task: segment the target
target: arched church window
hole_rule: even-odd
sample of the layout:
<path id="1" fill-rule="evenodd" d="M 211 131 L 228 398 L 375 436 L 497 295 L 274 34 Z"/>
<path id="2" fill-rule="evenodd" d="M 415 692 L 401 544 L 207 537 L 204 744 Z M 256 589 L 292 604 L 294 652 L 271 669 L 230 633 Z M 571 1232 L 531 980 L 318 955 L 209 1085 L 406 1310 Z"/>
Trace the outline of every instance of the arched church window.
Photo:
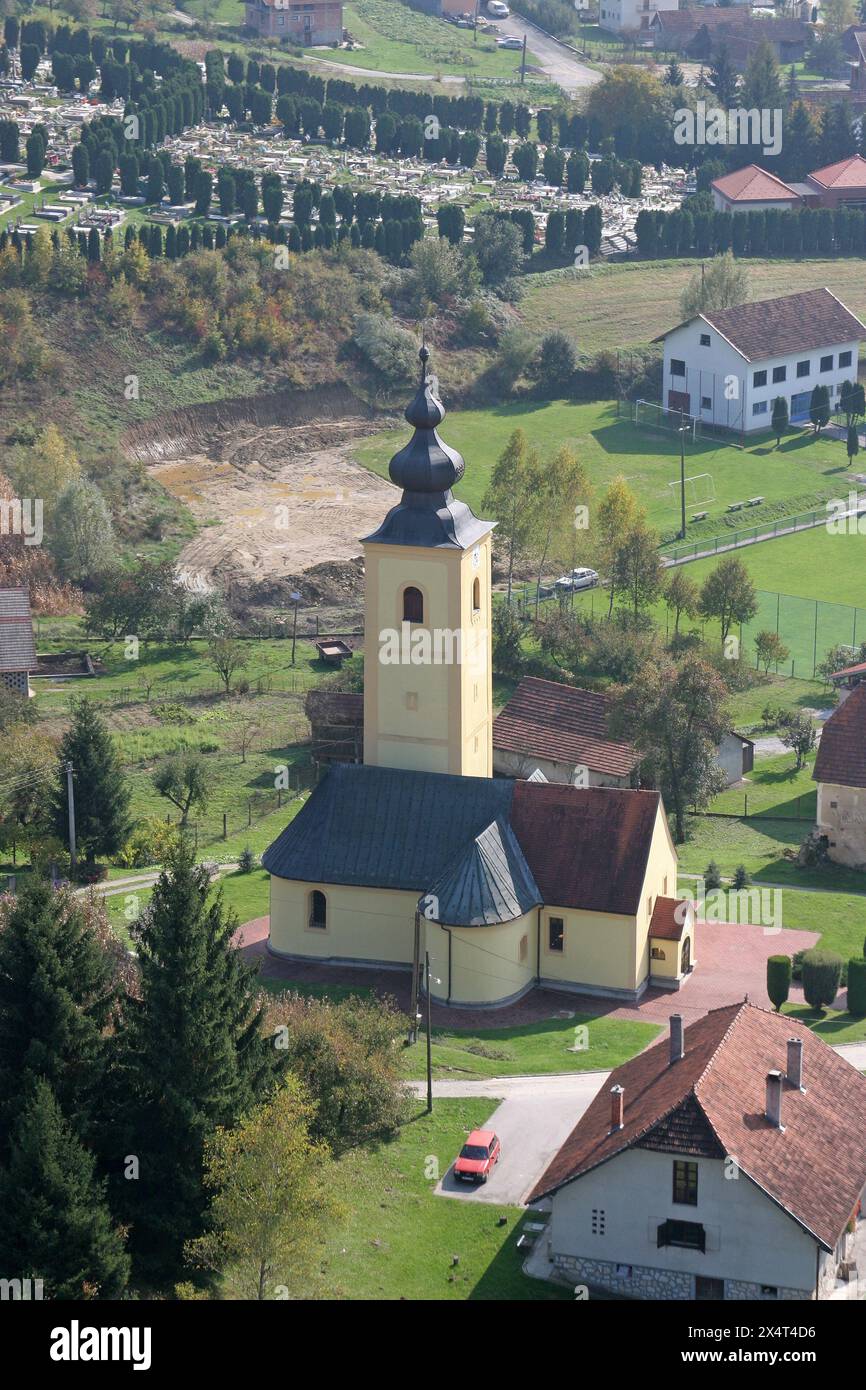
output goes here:
<path id="1" fill-rule="evenodd" d="M 327 929 L 327 907 L 325 895 L 320 890 L 315 890 L 310 893 L 309 904 L 309 927 L 316 929 Z"/>
<path id="2" fill-rule="evenodd" d="M 472 604 L 473 612 L 480 612 L 481 602 L 480 580 L 477 576 L 473 581 L 472 596 Z"/>
<path id="3" fill-rule="evenodd" d="M 423 607 L 423 596 L 420 590 L 412 585 L 403 590 L 403 622 L 420 623 L 424 622 Z"/>

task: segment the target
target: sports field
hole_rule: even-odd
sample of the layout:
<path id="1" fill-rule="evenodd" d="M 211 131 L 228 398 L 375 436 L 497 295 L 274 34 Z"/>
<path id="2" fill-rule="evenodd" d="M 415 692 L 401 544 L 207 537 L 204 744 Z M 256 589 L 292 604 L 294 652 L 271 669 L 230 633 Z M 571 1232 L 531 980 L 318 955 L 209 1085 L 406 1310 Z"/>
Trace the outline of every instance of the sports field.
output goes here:
<path id="1" fill-rule="evenodd" d="M 593 487 L 599 491 L 619 475 L 624 476 L 664 538 L 673 536 L 680 522 L 678 484 L 680 468 L 677 437 L 661 431 L 635 428 L 627 418 L 618 419 L 613 403 L 580 404 L 523 400 L 488 409 L 449 412 L 441 431 L 444 440 L 463 453 L 467 472 L 456 493 L 478 510 L 493 466 L 515 427 L 523 428 L 530 446 L 549 456 L 561 445 L 569 445 L 586 465 Z M 726 533 L 816 506 L 827 496 L 848 496 L 848 461 L 843 444 L 805 431 L 788 436 L 777 451 L 774 439 L 762 436 L 743 450 L 714 440 L 701 440 L 687 445 L 686 470 L 688 476 L 709 475 L 691 488 L 687 508 L 706 510 L 709 518 L 698 534 Z M 385 477 L 391 455 L 406 442 L 406 425 L 400 426 L 362 442 L 354 453 L 359 462 Z M 732 516 L 725 511 L 729 504 L 761 495 L 766 504 Z"/>

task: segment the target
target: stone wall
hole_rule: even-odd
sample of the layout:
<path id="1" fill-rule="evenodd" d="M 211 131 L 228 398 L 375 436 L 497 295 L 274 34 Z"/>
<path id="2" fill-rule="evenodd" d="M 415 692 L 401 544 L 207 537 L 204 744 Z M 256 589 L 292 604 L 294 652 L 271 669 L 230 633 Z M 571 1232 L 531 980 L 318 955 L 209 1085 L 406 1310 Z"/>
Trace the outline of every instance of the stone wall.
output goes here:
<path id="1" fill-rule="evenodd" d="M 558 1254 L 554 1256 L 553 1265 L 558 1274 L 576 1286 L 582 1284 L 633 1298 L 646 1300 L 691 1301 L 695 1299 L 694 1275 L 688 1273 L 638 1265 L 618 1266 L 612 1262 Z M 812 1291 L 779 1286 L 775 1294 L 762 1293 L 762 1285 L 738 1280 L 725 1280 L 725 1299 L 729 1301 L 809 1301 L 813 1296 Z M 630 1276 L 617 1274 L 617 1268 L 631 1268 Z"/>

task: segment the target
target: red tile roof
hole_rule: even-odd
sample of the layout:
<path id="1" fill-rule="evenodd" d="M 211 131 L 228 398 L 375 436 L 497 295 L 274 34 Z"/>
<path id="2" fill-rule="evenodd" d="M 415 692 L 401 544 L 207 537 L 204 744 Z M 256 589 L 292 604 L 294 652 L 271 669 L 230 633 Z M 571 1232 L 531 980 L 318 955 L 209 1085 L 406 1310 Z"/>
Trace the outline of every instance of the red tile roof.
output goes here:
<path id="1" fill-rule="evenodd" d="M 832 1250 L 853 1212 L 866 1182 L 866 1078 L 805 1026 L 788 1017 L 739 1002 L 713 1011 L 686 1028 L 684 1058 L 671 1065 L 667 1038 L 614 1071 L 538 1182 L 529 1200 L 537 1200 L 631 1147 L 658 1147 L 652 1137 L 681 1135 L 670 1151 L 705 1153 L 708 1134 L 714 1135 L 722 1153 L 736 1157 L 740 1170 L 826 1248 Z M 787 1041 L 791 1036 L 803 1041 L 803 1092 L 785 1083 L 782 1096 L 782 1131 L 765 1119 L 766 1074 L 771 1070 L 787 1071 Z M 610 1132 L 610 1087 L 624 1087 L 623 1130 Z M 695 1133 L 695 1147 L 689 1148 L 690 1134 Z"/>
<path id="2" fill-rule="evenodd" d="M 577 788 L 560 784 L 517 781 L 514 785 L 510 822 L 545 904 L 623 915 L 635 914 L 640 901 L 657 813 L 661 802 L 659 792 L 606 788 Z"/>
<path id="3" fill-rule="evenodd" d="M 851 693 L 824 724 L 812 776 L 816 782 L 856 787 L 866 787 L 866 682 L 855 687 Z"/>
<path id="4" fill-rule="evenodd" d="M 654 905 L 650 926 L 650 937 L 659 939 L 680 940 L 686 927 L 693 915 L 693 910 L 688 900 L 677 900 L 672 898 L 659 896 Z"/>
<path id="5" fill-rule="evenodd" d="M 829 189 L 858 188 L 866 187 L 866 160 L 860 155 L 855 155 L 814 171 L 808 175 L 809 180 L 818 183 L 821 187 Z"/>
<path id="6" fill-rule="evenodd" d="M 594 772 L 627 778 L 640 759 L 632 744 L 608 738 L 607 728 L 610 700 L 606 695 L 564 685 L 558 682 L 526 676 L 493 723 L 493 748 L 524 754 L 573 766 L 584 765 Z"/>
<path id="7" fill-rule="evenodd" d="M 731 202 L 770 201 L 790 202 L 792 200 L 801 201 L 797 192 L 779 178 L 756 165 L 752 164 L 712 181 L 711 186 Z"/>
<path id="8" fill-rule="evenodd" d="M 833 680 L 848 675 L 866 673 L 866 662 L 860 662 L 832 673 L 829 679 Z"/>

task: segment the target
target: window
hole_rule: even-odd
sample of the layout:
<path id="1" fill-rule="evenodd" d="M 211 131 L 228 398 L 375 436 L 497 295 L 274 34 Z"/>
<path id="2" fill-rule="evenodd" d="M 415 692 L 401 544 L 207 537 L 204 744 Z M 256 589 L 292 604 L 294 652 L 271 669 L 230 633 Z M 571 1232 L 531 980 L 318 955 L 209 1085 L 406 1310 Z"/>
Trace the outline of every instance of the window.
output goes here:
<path id="1" fill-rule="evenodd" d="M 668 888 L 668 877 L 669 876 L 665 875 L 663 881 L 663 891 L 662 896 L 667 896 Z"/>
<path id="2" fill-rule="evenodd" d="M 327 926 L 327 908 L 325 895 L 320 890 L 315 890 L 310 893 L 309 902 L 309 917 L 308 924 L 311 929 L 324 930 Z"/>
<path id="3" fill-rule="evenodd" d="M 761 1285 L 761 1297 L 766 1298 L 778 1298 L 778 1287 L 764 1284 L 765 1285 Z"/>
<path id="4" fill-rule="evenodd" d="M 833 370 L 834 359 L 832 354 L 824 356 L 820 358 L 820 370 L 822 374 Z"/>
<path id="5" fill-rule="evenodd" d="M 810 375 L 811 368 L 811 364 L 809 360 L 805 360 L 797 363 L 796 368 L 796 373 L 798 378 L 806 377 Z"/>
<path id="6" fill-rule="evenodd" d="M 708 411 L 712 409 L 712 401 L 711 397 L 705 396 L 701 398 L 701 406 L 702 410 Z"/>
<path id="7" fill-rule="evenodd" d="M 778 367 L 774 367 L 772 373 L 772 379 L 773 383 L 777 383 L 784 382 L 786 379 L 787 370 L 786 366 L 780 366 Z"/>
<path id="8" fill-rule="evenodd" d="M 472 592 L 472 607 L 474 613 L 479 613 L 481 609 L 480 580 L 477 576 L 473 581 Z"/>
<path id="9" fill-rule="evenodd" d="M 676 1160 L 673 1164 L 673 1190 L 672 1199 L 674 1203 L 697 1206 L 698 1166 L 693 1162 Z"/>
<path id="10" fill-rule="evenodd" d="M 841 368 L 850 366 L 852 362 L 852 352 L 849 350 L 839 354 L 838 366 Z"/>
<path id="11" fill-rule="evenodd" d="M 700 336 L 700 346 L 711 346 L 711 339 L 709 334 L 702 333 Z"/>
<path id="12" fill-rule="evenodd" d="M 651 894 L 647 898 L 647 912 L 648 916 L 652 917 L 653 902 L 653 898 Z"/>
<path id="13" fill-rule="evenodd" d="M 753 403 L 752 411 L 753 417 L 767 413 L 768 405 L 767 401 L 762 401 Z"/>
<path id="14" fill-rule="evenodd" d="M 409 710 L 417 710 L 418 706 L 418 696 L 417 692 L 411 691 L 406 691 L 406 708 Z"/>
<path id="15" fill-rule="evenodd" d="M 527 958 L 528 952 L 528 937 L 525 933 L 521 938 L 519 944 L 519 952 L 518 957 L 520 962 L 524 962 Z"/>
<path id="16" fill-rule="evenodd" d="M 764 387 L 767 383 L 767 374 L 766 370 L 760 370 L 753 373 L 753 387 Z"/>
<path id="17" fill-rule="evenodd" d="M 680 359 L 671 359 L 670 368 L 670 372 L 672 376 L 685 377 L 686 373 L 685 365 L 685 361 Z"/>
<path id="18" fill-rule="evenodd" d="M 706 1233 L 702 1224 L 693 1222 L 675 1220 L 671 1219 L 660 1224 L 657 1231 L 657 1248 L 668 1246 L 699 1250 L 704 1254 L 706 1250 Z"/>
<path id="19" fill-rule="evenodd" d="M 550 917 L 548 924 L 548 949 L 551 951 L 562 952 L 564 947 L 564 924 L 563 919 L 556 917 Z"/>
<path id="20" fill-rule="evenodd" d="M 695 1279 L 695 1301 L 723 1301 L 725 1297 L 725 1287 L 724 1280 L 719 1278 L 697 1275 Z"/>
<path id="21" fill-rule="evenodd" d="M 602 1236 L 605 1234 L 606 1216 L 605 1209 L 592 1209 L 591 1216 L 591 1231 L 593 1235 L 598 1235 Z"/>
<path id="22" fill-rule="evenodd" d="M 665 951 L 657 947 L 653 947 L 651 951 L 651 958 L 655 960 L 662 960 L 666 959 Z"/>
<path id="23" fill-rule="evenodd" d="M 423 596 L 418 588 L 410 586 L 403 591 L 403 621 L 413 623 L 420 623 L 424 622 L 423 613 Z"/>

